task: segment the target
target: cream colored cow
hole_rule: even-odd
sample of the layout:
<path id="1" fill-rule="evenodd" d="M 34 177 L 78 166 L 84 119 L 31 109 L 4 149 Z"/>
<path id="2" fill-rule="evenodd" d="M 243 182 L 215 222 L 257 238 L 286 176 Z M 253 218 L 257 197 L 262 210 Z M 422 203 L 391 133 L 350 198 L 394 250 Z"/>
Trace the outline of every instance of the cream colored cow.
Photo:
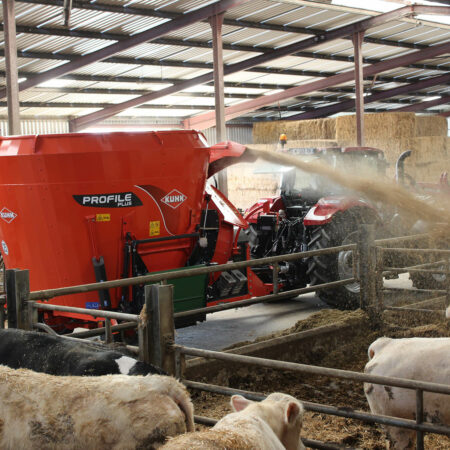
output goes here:
<path id="1" fill-rule="evenodd" d="M 303 405 L 293 397 L 282 393 L 273 393 L 260 403 L 248 400 L 241 396 L 236 395 L 231 398 L 231 405 L 234 411 L 220 420 L 212 429 L 202 432 L 190 433 L 171 439 L 163 446 L 163 450 L 217 450 L 222 449 L 257 450 L 304 450 L 300 437 L 303 414 Z"/>
<path id="2" fill-rule="evenodd" d="M 373 342 L 368 349 L 369 361 L 365 367 L 365 372 L 374 375 L 411 379 L 450 385 L 450 338 L 414 338 L 394 339 L 383 337 Z M 416 403 L 416 395 L 415 390 L 365 383 L 364 390 L 372 413 L 411 419 L 415 419 Z M 450 425 L 450 396 L 424 392 L 424 407 L 425 421 Z M 415 431 L 391 426 L 386 428 L 390 442 L 395 449 L 414 449 L 415 437 Z"/>
<path id="3" fill-rule="evenodd" d="M 24 369 L 14 370 L 0 364 L 0 448 L 4 450 L 29 449 L 64 450 L 72 449 L 89 450 L 112 449 L 123 450 L 139 448 L 156 448 L 162 444 L 168 436 L 173 436 L 193 430 L 193 407 L 186 389 L 172 377 L 156 375 L 139 376 L 113 375 L 94 377 L 53 376 Z"/>

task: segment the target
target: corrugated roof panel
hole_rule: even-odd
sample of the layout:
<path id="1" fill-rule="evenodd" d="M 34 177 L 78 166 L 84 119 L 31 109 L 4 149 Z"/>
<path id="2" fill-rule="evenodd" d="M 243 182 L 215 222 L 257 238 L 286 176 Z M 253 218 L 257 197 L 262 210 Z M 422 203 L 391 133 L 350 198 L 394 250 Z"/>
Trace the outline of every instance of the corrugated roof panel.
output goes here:
<path id="1" fill-rule="evenodd" d="M 172 0 L 166 2 L 158 7 L 158 10 L 167 11 L 186 12 L 198 9 L 201 7 L 208 5 L 206 4 L 214 3 L 214 0 Z"/>
<path id="2" fill-rule="evenodd" d="M 136 64 L 116 64 L 100 62 L 79 69 L 76 74 L 91 75 L 190 79 L 212 70 L 188 67 L 174 67 L 143 65 L 139 59 L 152 59 L 158 61 L 183 61 L 187 63 L 212 63 L 212 52 L 210 48 L 187 47 L 146 43 L 122 52 L 119 56 L 135 58 Z M 335 7 L 328 10 L 327 5 L 261 0 L 255 0 L 228 10 L 225 17 L 257 22 L 329 30 L 376 14 Z M 162 18 L 73 8 L 70 29 L 97 32 L 116 32 L 134 34 L 153 27 L 167 20 Z M 60 101 L 77 103 L 82 100 L 103 103 L 110 101 L 116 102 L 133 96 L 132 89 L 161 89 L 164 85 L 153 83 L 127 83 L 109 82 L 72 84 L 62 84 L 62 86 L 129 87 L 130 94 L 96 94 L 69 93 L 32 89 L 21 94 L 21 99 L 44 102 Z M 387 23 L 366 32 L 366 36 L 387 38 L 399 41 L 432 44 L 449 41 L 450 29 L 425 22 L 417 23 L 399 20 Z M 102 39 L 91 40 L 71 37 L 19 34 L 18 39 L 19 49 L 32 52 L 86 54 L 108 45 L 114 42 Z M 224 42 L 256 47 L 279 47 L 304 39 L 305 35 L 301 34 L 223 25 Z M 17 24 L 62 28 L 63 16 L 61 6 L 36 5 L 16 2 Z M 336 72 L 352 70 L 354 64 L 328 59 L 315 59 L 290 56 L 268 62 L 263 66 L 282 69 Z M 165 11 L 185 12 L 206 5 L 208 0 L 97 0 L 97 3 L 144 8 L 159 8 Z M 319 78 L 251 72 L 243 72 L 227 76 L 226 80 L 255 83 L 294 85 L 306 83 Z M 422 78 L 441 74 L 450 67 L 450 60 L 446 55 L 423 62 L 431 65 L 440 66 L 440 70 L 426 70 L 403 67 L 384 72 L 382 76 L 401 77 L 414 81 Z M 165 35 L 174 38 L 211 42 L 211 30 L 208 22 L 200 22 Z M 342 56 L 353 56 L 353 48 L 350 40 L 337 40 L 320 44 L 305 51 Z M 364 43 L 362 56 L 379 59 L 396 57 L 411 51 L 406 48 Z M 66 62 L 56 60 L 34 60 L 30 58 L 19 58 L 20 72 L 43 72 Z M 231 64 L 256 56 L 256 52 L 225 50 L 224 55 L 225 64 Z M 212 98 L 175 96 L 168 99 L 175 104 L 202 105 L 211 104 Z M 304 98 L 299 102 L 314 106 L 326 104 L 330 100 L 317 100 Z M 226 88 L 238 92 L 274 92 L 273 90 Z M 285 105 L 296 105 L 298 98 L 281 102 Z M 348 99 L 348 94 L 330 93 L 331 96 Z M 239 99 L 227 99 L 227 104 L 243 101 Z M 190 92 L 204 92 L 197 86 L 192 88 Z M 388 86 L 386 82 L 376 82 L 374 86 Z M 446 87 L 439 87 L 435 92 L 445 92 Z M 353 80 L 342 85 L 353 87 Z M 44 108 L 37 108 L 38 114 L 43 114 Z M 143 114 L 137 107 L 132 113 Z M 0 70 L 4 70 L 4 59 L 0 64 Z M 192 115 L 194 111 L 188 111 L 185 115 Z M 47 108 L 53 113 L 56 108 Z M 323 94 L 315 93 L 318 98 Z M 213 87 L 208 86 L 209 93 Z"/>
<path id="3" fill-rule="evenodd" d="M 116 115 L 119 116 L 125 116 L 148 117 L 161 117 L 162 115 L 165 117 L 186 117 L 203 111 L 201 109 L 197 110 L 189 109 L 176 108 L 172 109 L 172 108 L 162 110 L 160 109 L 134 108 L 132 109 L 126 110 Z"/>
<path id="4" fill-rule="evenodd" d="M 144 43 L 137 46 L 119 53 L 113 56 L 122 56 L 124 57 L 157 59 L 165 58 L 170 56 L 175 55 L 179 52 L 184 51 L 190 47 L 167 45 L 158 44 L 150 43 Z"/>
<path id="5" fill-rule="evenodd" d="M 56 17 L 60 17 L 60 24 L 63 24 L 62 9 L 61 7 L 46 5 L 32 5 L 15 1 L 15 9 L 16 21 L 20 21 L 20 23 L 28 24 L 32 25 L 36 25 L 42 22 Z M 0 11 L 0 16 L 3 21 L 3 10 Z"/>
<path id="6" fill-rule="evenodd" d="M 71 93 L 69 94 L 61 95 L 52 99 L 47 100 L 51 103 L 62 103 L 66 102 L 71 103 L 93 103 L 91 104 L 109 103 L 114 104 L 123 102 L 131 99 L 137 97 L 130 92 L 130 95 L 118 94 L 113 95 L 109 94 L 100 94 L 78 93 Z"/>
<path id="7" fill-rule="evenodd" d="M 182 39 L 197 38 L 204 40 L 212 39 L 211 28 L 209 24 L 205 22 L 200 22 L 175 30 L 171 31 L 165 35 L 166 37 Z M 228 26 L 224 25 L 222 29 L 224 34 Z"/>
<path id="8" fill-rule="evenodd" d="M 39 60 L 24 58 L 17 58 L 17 64 L 19 71 L 33 72 L 38 73 L 44 72 L 52 68 L 65 64 L 68 61 L 48 60 Z M 0 61 L 0 70 L 4 70 L 4 61 Z"/>

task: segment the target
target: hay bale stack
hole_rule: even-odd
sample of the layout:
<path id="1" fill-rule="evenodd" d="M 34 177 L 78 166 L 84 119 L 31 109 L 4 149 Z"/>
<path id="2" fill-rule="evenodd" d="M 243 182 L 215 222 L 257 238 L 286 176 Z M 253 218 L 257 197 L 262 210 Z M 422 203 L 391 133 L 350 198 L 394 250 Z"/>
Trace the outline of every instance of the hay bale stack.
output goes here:
<path id="1" fill-rule="evenodd" d="M 386 140 L 410 138 L 415 136 L 416 122 L 414 113 L 397 113 L 377 113 L 364 115 L 364 133 L 366 141 L 377 139 L 382 139 Z M 356 145 L 356 119 L 355 115 L 347 115 L 336 118 L 336 139 L 340 142 L 350 142 L 352 145 Z"/>
<path id="2" fill-rule="evenodd" d="M 240 209 L 245 210 L 260 199 L 266 197 L 276 196 L 279 188 L 279 176 L 275 174 L 254 174 L 254 165 L 251 163 L 243 163 L 235 166 L 231 166 L 227 171 L 228 181 L 228 189 L 229 193 L 228 197 L 233 204 Z M 264 147 L 262 150 L 266 150 Z"/>
<path id="3" fill-rule="evenodd" d="M 437 183 L 442 172 L 446 171 L 450 172 L 450 138 L 447 138 L 447 119 L 439 116 L 417 116 L 411 112 L 391 112 L 388 113 L 365 114 L 365 145 L 383 150 L 389 163 L 388 176 L 392 178 L 395 172 L 395 163 L 402 152 L 412 149 L 412 156 L 405 161 L 405 170 L 418 181 Z M 347 115 L 332 119 L 324 119 L 296 121 L 262 122 L 253 125 L 253 147 L 263 150 L 276 150 L 280 133 L 287 133 L 288 147 L 295 148 L 315 147 L 356 146 L 356 115 Z M 246 172 L 231 171 L 232 180 L 229 184 L 230 199 L 240 207 L 244 209 L 262 197 L 276 195 L 279 187 L 274 175 L 253 174 L 252 168 L 247 167 Z"/>
<path id="4" fill-rule="evenodd" d="M 417 181 L 430 182 L 437 183 L 442 172 L 450 172 L 450 138 L 443 136 L 429 136 L 427 137 L 418 137 L 411 140 L 410 148 L 412 151 L 411 157 L 406 160 L 405 166 L 406 172 L 411 174 Z"/>
<path id="5" fill-rule="evenodd" d="M 281 133 L 286 133 L 289 140 L 327 140 L 329 139 L 334 140 L 336 136 L 336 120 L 333 118 L 325 119 L 294 121 L 262 122 L 255 123 L 253 127 L 253 142 L 256 144 L 262 144 L 277 143 Z"/>
<path id="6" fill-rule="evenodd" d="M 416 116 L 415 137 L 434 136 L 442 136 L 446 137 L 448 132 L 447 118 L 437 115 L 428 115 L 424 116 Z"/>

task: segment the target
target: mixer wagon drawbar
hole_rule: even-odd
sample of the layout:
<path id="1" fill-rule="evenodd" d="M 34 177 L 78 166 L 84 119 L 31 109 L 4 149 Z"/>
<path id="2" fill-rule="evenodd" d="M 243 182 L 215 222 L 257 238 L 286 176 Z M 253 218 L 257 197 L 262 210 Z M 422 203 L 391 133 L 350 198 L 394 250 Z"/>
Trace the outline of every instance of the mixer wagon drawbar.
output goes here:
<path id="1" fill-rule="evenodd" d="M 219 190 L 207 183 L 207 179 L 242 156 L 246 147 L 232 142 L 209 147 L 202 134 L 195 131 L 166 131 L 132 133 L 68 134 L 8 137 L 0 138 L 0 233 L 1 249 L 6 268 L 29 269 L 31 291 L 137 276 L 145 274 L 214 263 L 222 264 L 233 259 L 246 257 L 245 244 L 237 245 L 237 230 L 248 228 L 248 223 Z M 226 301 L 234 301 L 271 292 L 272 286 L 262 282 L 251 269 L 175 280 L 175 312 L 198 308 Z M 139 314 L 144 300 L 142 285 L 55 298 L 51 303 L 85 308 L 119 310 Z M 64 312 L 45 312 L 44 320 L 60 332 L 67 331 L 82 323 L 86 326 L 96 326 L 88 316 Z"/>

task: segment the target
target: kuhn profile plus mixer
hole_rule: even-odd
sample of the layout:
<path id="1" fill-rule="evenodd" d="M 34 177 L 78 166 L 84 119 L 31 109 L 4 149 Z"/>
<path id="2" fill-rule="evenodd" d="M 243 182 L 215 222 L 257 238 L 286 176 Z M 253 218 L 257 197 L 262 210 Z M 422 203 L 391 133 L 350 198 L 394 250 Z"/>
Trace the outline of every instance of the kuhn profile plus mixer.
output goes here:
<path id="1" fill-rule="evenodd" d="M 242 154 L 246 147 L 232 143 L 209 147 L 202 134 L 192 131 L 169 131 L 163 132 L 44 135 L 0 138 L 0 238 L 5 267 L 30 270 L 30 287 L 31 291 L 134 276 L 213 262 L 221 264 L 229 261 L 238 250 L 234 240 L 235 228 L 246 228 L 247 224 L 240 214 L 218 190 L 206 183 L 207 179 Z M 231 302 L 259 293 L 248 293 L 246 272 L 233 271 L 207 280 L 203 277 L 181 280 L 175 285 L 176 311 L 201 307 L 225 298 Z M 53 303 L 88 308 L 120 309 L 139 313 L 143 299 L 142 286 L 54 298 Z M 70 313 L 56 312 L 45 320 L 61 329 L 72 328 L 73 319 L 88 319 Z M 210 284 L 208 297 L 205 292 L 206 284 Z M 259 294 L 267 292 L 271 289 L 266 287 Z"/>

